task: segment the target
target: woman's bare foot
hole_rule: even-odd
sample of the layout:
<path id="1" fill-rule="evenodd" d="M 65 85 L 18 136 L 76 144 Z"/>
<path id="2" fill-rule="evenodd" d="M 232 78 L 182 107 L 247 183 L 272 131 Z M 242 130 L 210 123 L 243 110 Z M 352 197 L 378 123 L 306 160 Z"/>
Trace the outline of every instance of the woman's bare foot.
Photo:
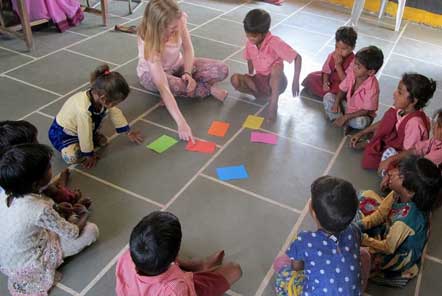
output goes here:
<path id="1" fill-rule="evenodd" d="M 228 95 L 228 92 L 225 90 L 221 88 L 214 86 L 213 85 L 210 89 L 210 92 L 212 96 L 213 96 L 220 101 L 223 102 Z"/>
<path id="2" fill-rule="evenodd" d="M 55 184 L 57 187 L 60 186 L 66 187 L 68 183 L 70 175 L 70 173 L 69 169 L 65 168 L 60 174 L 58 179 Z"/>

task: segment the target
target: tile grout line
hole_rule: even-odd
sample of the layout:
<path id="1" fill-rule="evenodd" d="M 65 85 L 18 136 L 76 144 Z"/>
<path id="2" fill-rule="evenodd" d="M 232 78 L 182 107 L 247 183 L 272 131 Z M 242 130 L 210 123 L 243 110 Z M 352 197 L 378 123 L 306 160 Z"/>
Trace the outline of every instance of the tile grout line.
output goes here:
<path id="1" fill-rule="evenodd" d="M 148 124 L 153 125 L 160 128 L 170 131 L 174 133 L 178 134 L 178 131 L 174 129 L 160 124 L 149 120 L 144 118 L 143 118 L 139 120 L 141 121 Z M 194 139 L 207 142 L 212 142 L 210 141 L 202 138 L 196 137 L 194 137 Z M 223 146 L 215 143 L 217 148 L 221 148 Z"/>
<path id="2" fill-rule="evenodd" d="M 293 228 L 279 252 L 278 254 L 283 253 L 290 243 L 291 239 L 295 236 L 308 212 L 310 200 L 309 198 L 301 214 L 298 218 Z M 268 271 L 257 290 L 254 296 L 261 296 L 266 287 L 274 273 L 272 265 Z M 328 165 L 324 171 L 323 175 L 327 175 L 331 169 L 334 164 L 344 145 L 346 140 L 346 136 L 344 136 L 341 141 L 338 147 Z"/>
<path id="3" fill-rule="evenodd" d="M 107 61 L 102 59 L 87 55 L 83 53 L 72 50 L 72 49 L 67 48 L 63 50 L 80 56 L 86 57 L 90 59 L 93 59 L 100 62 L 108 64 L 111 66 L 116 66 L 120 65 L 109 61 Z"/>
<path id="4" fill-rule="evenodd" d="M 37 111 L 33 114 L 38 114 L 45 117 L 52 119 L 55 119 L 55 116 L 53 116 L 44 112 L 40 111 Z"/>
<path id="5" fill-rule="evenodd" d="M 228 295 L 231 296 L 243 296 L 243 295 L 234 291 L 229 289 L 229 290 L 224 293 Z"/>
<path id="6" fill-rule="evenodd" d="M 243 188 L 239 186 L 234 185 L 230 183 L 222 181 L 216 178 L 211 176 L 204 173 L 201 173 L 198 175 L 214 182 L 244 193 L 250 196 L 263 201 L 279 207 L 290 211 L 299 214 L 303 213 L 302 212 L 301 210 L 297 209 L 276 201 L 269 198 L 248 190 Z"/>
<path id="7" fill-rule="evenodd" d="M 32 87 L 48 93 L 52 94 L 56 96 L 60 96 L 62 95 L 58 93 L 45 88 L 39 86 L 22 80 L 18 78 L 11 76 L 10 76 L 6 74 L 1 74 L 2 77 L 5 77 L 10 79 Z"/>
<path id="8" fill-rule="evenodd" d="M 426 254 L 425 257 L 425 259 L 432 261 L 436 263 L 442 264 L 442 259 Z"/>
<path id="9" fill-rule="evenodd" d="M 412 57 L 402 54 L 395 52 L 392 53 L 392 54 L 397 56 L 406 58 L 423 63 L 429 65 L 433 65 L 438 67 L 442 67 L 442 64 L 436 63 L 430 63 L 430 62 L 423 59 Z"/>
<path id="10" fill-rule="evenodd" d="M 428 246 L 428 240 L 426 244 L 427 245 L 425 245 L 421 259 L 421 263 L 420 265 L 419 272 L 416 283 L 415 291 L 414 296 L 419 296 L 419 293 L 421 285 L 423 273 L 424 265 L 425 260 Z"/>
<path id="11" fill-rule="evenodd" d="M 304 28 L 303 27 L 291 24 L 281 24 L 279 25 L 284 26 L 286 27 L 295 29 L 303 31 L 307 33 L 312 33 L 320 35 L 325 37 L 329 37 L 331 35 L 329 34 L 317 31 Z"/>
<path id="12" fill-rule="evenodd" d="M 387 77 L 396 79 L 401 80 L 401 77 L 399 77 L 392 75 L 384 73 L 383 73 L 379 76 L 386 76 Z"/>
<path id="13" fill-rule="evenodd" d="M 104 268 L 92 279 L 87 286 L 83 288 L 83 289 L 79 294 L 79 296 L 84 296 L 90 289 L 94 287 L 97 282 L 106 274 L 117 261 L 120 256 L 128 249 L 129 245 L 130 244 L 126 244 L 117 254 L 114 258 L 112 258 Z"/>
<path id="14" fill-rule="evenodd" d="M 249 104 L 253 106 L 259 107 L 259 108 L 263 106 L 268 104 L 269 103 L 262 104 L 264 105 L 256 103 L 255 103 L 251 101 L 237 97 L 233 95 L 229 94 L 227 98 L 242 102 Z"/>
<path id="15" fill-rule="evenodd" d="M 427 45 L 431 45 L 442 49 L 442 45 L 440 45 L 429 42 L 421 40 L 420 40 L 406 36 L 401 38 L 406 39 L 420 43 L 426 44 Z"/>
<path id="16" fill-rule="evenodd" d="M 136 198 L 158 207 L 163 209 L 164 205 L 148 198 L 129 190 L 110 182 L 86 172 L 81 170 L 77 168 L 70 168 L 70 170 L 72 170 L 80 174 L 88 177 L 92 179 L 108 186 L 117 190 L 125 193 Z"/>
<path id="17" fill-rule="evenodd" d="M 214 42 L 225 45 L 237 48 L 239 48 L 242 46 L 226 42 L 210 38 L 206 37 L 193 33 L 191 33 L 191 37 L 192 36 L 203 39 Z"/>
<path id="18" fill-rule="evenodd" d="M 217 19 L 221 18 L 222 16 L 227 14 L 245 5 L 245 3 L 242 4 L 224 12 L 221 14 L 195 27 L 190 30 L 189 29 L 189 34 L 190 33 L 212 22 L 216 20 Z"/>
<path id="19" fill-rule="evenodd" d="M 229 58 L 229 60 L 234 62 L 242 64 L 247 65 L 247 62 L 242 61 L 231 58 Z"/>
<path id="20" fill-rule="evenodd" d="M 210 10 L 216 11 L 219 12 L 223 12 L 223 10 L 211 7 L 196 3 L 184 1 L 182 2 L 180 3 L 182 3 L 193 6 L 198 7 L 204 8 Z"/>
<path id="21" fill-rule="evenodd" d="M 64 291 L 65 292 L 74 296 L 78 296 L 79 294 L 79 293 L 71 288 L 70 288 L 59 282 L 55 284 L 55 288 L 56 287 Z"/>
<path id="22" fill-rule="evenodd" d="M 36 57 L 26 54 L 22 53 L 22 52 L 7 48 L 7 47 L 0 46 L 0 49 L 3 50 L 20 55 L 25 57 L 30 58 L 34 60 L 36 59 Z"/>
<path id="23" fill-rule="evenodd" d="M 68 30 L 64 31 L 67 32 L 81 36 L 86 38 L 90 36 L 85 34 L 84 34 L 70 30 Z"/>

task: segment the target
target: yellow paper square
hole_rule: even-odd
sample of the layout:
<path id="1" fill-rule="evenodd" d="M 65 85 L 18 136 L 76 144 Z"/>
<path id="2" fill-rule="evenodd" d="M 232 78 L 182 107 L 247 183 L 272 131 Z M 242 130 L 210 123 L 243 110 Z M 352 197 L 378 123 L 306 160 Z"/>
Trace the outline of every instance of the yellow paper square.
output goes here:
<path id="1" fill-rule="evenodd" d="M 249 115 L 243 124 L 244 129 L 245 128 L 254 129 L 259 129 L 261 126 L 264 120 L 264 118 L 262 117 L 251 115 Z"/>

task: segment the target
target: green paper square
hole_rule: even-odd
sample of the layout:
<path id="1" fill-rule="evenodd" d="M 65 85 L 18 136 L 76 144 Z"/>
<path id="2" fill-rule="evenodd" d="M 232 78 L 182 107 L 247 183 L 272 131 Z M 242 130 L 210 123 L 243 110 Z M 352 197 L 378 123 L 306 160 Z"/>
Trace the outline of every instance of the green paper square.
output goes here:
<path id="1" fill-rule="evenodd" d="M 158 138 L 154 141 L 147 145 L 146 147 L 158 153 L 162 153 L 167 150 L 178 142 L 176 139 L 166 135 L 162 135 L 162 136 Z"/>

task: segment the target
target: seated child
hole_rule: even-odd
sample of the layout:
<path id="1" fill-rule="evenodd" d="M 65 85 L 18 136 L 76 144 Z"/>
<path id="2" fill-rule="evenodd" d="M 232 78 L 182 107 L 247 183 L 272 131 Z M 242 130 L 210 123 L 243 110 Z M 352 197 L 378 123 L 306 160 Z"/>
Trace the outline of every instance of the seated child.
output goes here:
<path id="1" fill-rule="evenodd" d="M 322 71 L 311 72 L 304 80 L 302 84 L 307 90 L 310 93 L 315 96 L 323 98 L 324 95 L 329 92 L 335 95 L 339 93 L 339 84 L 345 79 L 347 70 L 353 61 L 355 56 L 353 52 L 356 44 L 357 34 L 355 30 L 351 27 L 345 27 L 345 26 L 338 29 L 335 34 L 335 50 L 329 54 L 323 66 Z"/>
<path id="2" fill-rule="evenodd" d="M 394 148 L 398 152 L 412 148 L 417 142 L 428 139 L 430 128 L 430 121 L 422 109 L 424 108 L 433 95 L 436 89 L 436 82 L 422 75 L 414 73 L 405 73 L 399 83 L 397 88 L 394 93 L 394 101 L 393 105 L 384 115 L 380 121 L 357 133 L 351 138 L 350 145 L 354 148 L 364 148 L 364 152 L 362 162 L 362 167 L 366 169 L 378 169 L 379 165 L 384 153 L 392 153 L 390 148 Z M 369 143 L 365 138 L 370 137 Z M 388 158 L 384 155 L 384 159 Z"/>
<path id="3" fill-rule="evenodd" d="M 185 260 L 178 258 L 182 236 L 180 221 L 172 213 L 156 211 L 145 217 L 136 225 L 131 234 L 129 248 L 119 259 L 116 268 L 116 295 L 121 296 L 139 296 L 150 295 L 173 296 L 194 296 L 198 295 L 217 296 L 223 295 L 230 287 L 234 283 L 240 278 L 242 273 L 239 265 L 234 263 L 222 264 L 224 252 L 218 252 L 204 260 Z"/>
<path id="4" fill-rule="evenodd" d="M 286 252 L 289 259 L 288 264 L 274 264 L 277 273 L 275 287 L 278 296 L 293 295 L 320 295 L 316 293 L 335 295 L 362 295 L 361 278 L 365 285 L 369 270 L 365 266 L 361 269 L 361 259 L 365 264 L 366 253 L 360 253 L 360 245 L 361 233 L 357 226 L 352 223 L 358 207 L 358 201 L 356 191 L 350 183 L 344 180 L 329 176 L 323 176 L 314 181 L 311 187 L 310 213 L 318 226 L 318 231 L 301 231 Z M 283 257 L 279 257 L 277 261 L 284 262 Z M 288 290 L 296 292 L 291 295 Z"/>
<path id="5" fill-rule="evenodd" d="M 20 144 L 12 147 L 0 156 L 0 185 L 4 191 L 0 196 L 0 215 L 1 219 L 0 236 L 0 269 L 8 278 L 8 289 L 12 295 L 47 295 L 56 280 L 56 270 L 62 263 L 64 258 L 77 254 L 83 249 L 95 242 L 98 236 L 98 229 L 96 225 L 87 222 L 88 216 L 87 211 L 83 212 L 71 223 L 62 218 L 52 207 L 53 203 L 41 194 L 42 189 L 46 187 L 52 178 L 51 163 L 52 151 L 49 147 L 39 144 Z"/>
<path id="6" fill-rule="evenodd" d="M 299 94 L 299 78 L 302 60 L 301 56 L 286 43 L 276 36 L 269 32 L 271 20 L 270 16 L 266 11 L 259 9 L 254 9 L 248 12 L 243 22 L 246 35 L 248 40 L 244 52 L 244 58 L 247 59 L 249 74 L 233 74 L 231 78 L 231 82 L 234 88 L 238 91 L 253 95 L 257 98 L 269 97 L 269 103 L 267 117 L 268 120 L 275 120 L 277 113 L 279 95 L 284 92 L 287 86 L 287 79 L 284 73 L 283 61 L 291 62 L 295 60 L 295 64 L 294 76 L 292 84 L 292 93 L 294 97 Z"/>
<path id="7" fill-rule="evenodd" d="M 433 121 L 432 134 L 432 138 L 427 140 L 423 140 L 416 143 L 412 148 L 398 153 L 397 151 L 392 148 L 390 148 L 392 151 L 392 155 L 385 159 L 383 158 L 379 166 L 378 172 L 383 176 L 381 184 L 381 189 L 388 187 L 388 181 L 389 177 L 388 170 L 395 167 L 400 161 L 410 155 L 415 155 L 419 156 L 424 157 L 430 160 L 437 166 L 441 166 L 442 162 L 442 109 L 439 109 L 435 114 Z M 385 152 L 383 157 L 387 156 Z"/>
<path id="8" fill-rule="evenodd" d="M 376 115 L 378 109 L 379 93 L 379 86 L 378 81 L 375 75 L 381 67 L 383 63 L 383 54 L 381 50 L 374 46 L 369 46 L 358 51 L 352 64 L 348 69 L 345 78 L 339 85 L 339 91 L 336 95 L 330 92 L 326 93 L 323 99 L 324 109 L 329 119 L 333 121 L 335 126 L 341 127 L 345 125 L 354 129 L 363 129 L 370 125 Z"/>
<path id="9" fill-rule="evenodd" d="M 67 186 L 69 175 L 69 170 L 65 169 L 60 174 L 59 178 L 55 183 L 51 183 L 48 187 L 43 190 L 44 195 L 54 200 L 55 204 L 54 206 L 61 215 L 67 219 L 74 213 L 74 208 L 82 211 L 86 210 L 83 207 L 89 208 L 92 202 L 90 198 L 82 197 L 80 190 L 70 190 Z M 27 121 L 0 121 L 0 155 L 14 145 L 30 143 L 38 143 L 37 136 L 38 132 L 36 127 Z M 0 186 L 0 192 L 2 191 Z"/>
<path id="10" fill-rule="evenodd" d="M 363 192 L 360 206 L 363 217 L 359 223 L 364 233 L 362 245 L 369 248 L 372 258 L 372 274 L 371 279 L 383 285 L 402 287 L 418 274 L 418 267 L 429 233 L 429 218 L 431 210 L 439 205 L 442 197 L 442 178 L 440 170 L 429 160 L 418 156 L 409 156 L 400 162 L 399 167 L 390 171 L 389 187 L 392 191 L 384 200 L 372 191 Z"/>
<path id="11" fill-rule="evenodd" d="M 114 107 L 126 99 L 130 91 L 128 84 L 121 74 L 117 72 L 111 72 L 108 65 L 102 65 L 95 70 L 91 75 L 91 87 L 89 90 L 80 92 L 69 98 L 64 104 L 54 120 L 49 130 L 49 138 L 54 148 L 61 152 L 63 158 L 66 163 L 71 164 L 81 162 L 85 168 L 91 168 L 95 166 L 98 159 L 94 152 L 95 146 L 101 147 L 107 144 L 107 138 L 99 132 L 100 124 L 108 113 L 116 129 L 117 133 L 126 133 L 132 142 L 141 143 L 142 139 L 138 131 L 130 131 L 128 123 L 120 109 Z"/>

